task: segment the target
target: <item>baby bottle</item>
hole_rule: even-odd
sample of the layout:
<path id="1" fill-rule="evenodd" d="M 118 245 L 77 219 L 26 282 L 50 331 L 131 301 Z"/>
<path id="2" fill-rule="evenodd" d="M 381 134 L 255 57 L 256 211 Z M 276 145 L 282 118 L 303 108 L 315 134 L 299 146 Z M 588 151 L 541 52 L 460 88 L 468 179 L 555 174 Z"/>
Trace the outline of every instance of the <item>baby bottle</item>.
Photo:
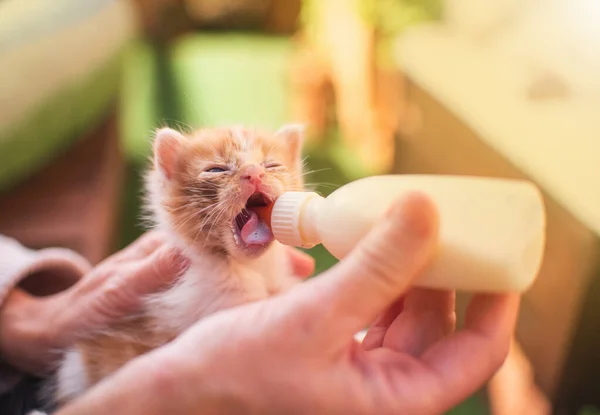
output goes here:
<path id="1" fill-rule="evenodd" d="M 429 196 L 436 205 L 439 215 L 439 234 L 437 251 L 431 264 L 413 285 L 422 287 L 452 289 L 474 292 L 522 292 L 527 290 L 536 278 L 543 258 L 546 220 L 542 195 L 536 186 L 528 181 L 462 176 L 420 175 L 386 175 L 365 178 L 344 185 L 325 198 L 313 192 L 286 192 L 277 199 L 272 207 L 270 223 L 275 239 L 286 245 L 309 248 L 321 243 L 335 258 L 342 259 L 365 236 L 394 200 L 411 191 L 419 191 Z"/>

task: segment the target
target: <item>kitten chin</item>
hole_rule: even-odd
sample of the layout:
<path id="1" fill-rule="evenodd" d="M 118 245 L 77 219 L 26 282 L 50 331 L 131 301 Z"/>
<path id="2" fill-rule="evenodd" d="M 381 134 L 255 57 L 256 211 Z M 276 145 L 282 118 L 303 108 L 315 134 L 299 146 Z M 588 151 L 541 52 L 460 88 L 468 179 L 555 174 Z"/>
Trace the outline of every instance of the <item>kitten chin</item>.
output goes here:
<path id="1" fill-rule="evenodd" d="M 284 127 L 273 134 L 238 127 L 200 130 L 186 136 L 172 129 L 164 128 L 157 131 L 153 146 L 153 164 L 146 176 L 146 218 L 152 222 L 152 226 L 167 233 L 175 244 L 191 258 L 191 267 L 166 290 L 147 297 L 138 315 L 128 317 L 101 332 L 91 334 L 68 350 L 55 378 L 56 399 L 62 404 L 75 397 L 134 358 L 168 342 L 194 323 L 218 311 L 276 295 L 293 287 L 297 282 L 284 247 L 277 242 L 263 219 L 262 209 L 267 209 L 279 195 L 286 191 L 303 189 L 301 153 L 302 129 L 292 125 Z"/>

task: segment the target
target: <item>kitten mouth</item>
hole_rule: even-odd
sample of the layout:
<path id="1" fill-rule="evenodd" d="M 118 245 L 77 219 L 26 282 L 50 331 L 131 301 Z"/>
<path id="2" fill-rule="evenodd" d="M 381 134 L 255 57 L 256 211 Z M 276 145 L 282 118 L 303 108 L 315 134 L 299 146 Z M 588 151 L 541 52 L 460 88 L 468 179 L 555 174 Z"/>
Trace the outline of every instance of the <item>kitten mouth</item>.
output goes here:
<path id="1" fill-rule="evenodd" d="M 273 202 L 270 197 L 262 192 L 254 192 L 248 199 L 245 206 L 240 213 L 235 216 L 233 220 L 233 228 L 234 238 L 237 245 L 247 250 L 256 251 L 267 246 L 273 239 L 273 235 L 271 230 L 264 219 L 264 212 L 269 209 Z"/>

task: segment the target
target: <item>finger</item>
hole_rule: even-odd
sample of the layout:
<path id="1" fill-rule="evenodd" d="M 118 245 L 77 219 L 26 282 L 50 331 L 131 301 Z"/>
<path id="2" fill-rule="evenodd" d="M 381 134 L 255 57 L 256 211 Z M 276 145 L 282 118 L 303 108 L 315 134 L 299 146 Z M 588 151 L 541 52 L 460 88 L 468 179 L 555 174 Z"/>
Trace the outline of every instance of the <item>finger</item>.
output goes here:
<path id="1" fill-rule="evenodd" d="M 13 288 L 7 295 L 1 307 L 0 318 L 0 347 L 4 361 L 9 362 L 20 369 L 36 373 L 44 366 L 42 362 L 46 356 L 42 357 L 40 352 L 46 337 L 39 334 L 47 332 L 42 330 L 50 327 L 46 318 L 48 313 L 39 313 L 44 309 L 40 307 L 41 301 L 18 288 Z"/>
<path id="2" fill-rule="evenodd" d="M 153 253 L 166 242 L 166 236 L 163 232 L 157 231 L 148 231 L 124 249 L 112 256 L 112 260 L 119 263 L 128 261 L 132 261 L 145 258 Z"/>
<path id="3" fill-rule="evenodd" d="M 16 287 L 8 292 L 0 308 L 4 311 L 27 304 L 27 305 L 32 304 L 36 301 L 35 297 L 20 288 Z M 6 316 L 6 314 L 12 314 L 10 313 L 0 313 L 0 320 Z"/>
<path id="4" fill-rule="evenodd" d="M 369 324 L 395 300 L 402 295 L 425 266 L 434 250 L 437 232 L 437 214 L 433 203 L 421 193 L 413 193 L 395 203 L 385 216 L 345 259 L 319 277 L 299 287 L 304 289 L 296 291 L 297 298 L 304 299 L 313 312 L 323 314 L 323 309 L 313 306 L 317 304 L 327 304 L 327 315 L 311 316 L 320 325 L 320 331 L 339 338 L 342 342 Z"/>
<path id="5" fill-rule="evenodd" d="M 144 297 L 150 294 L 155 293 L 170 286 L 179 276 L 189 268 L 190 260 L 173 248 L 163 245 L 147 258 L 127 265 L 114 274 L 96 291 L 94 301 L 95 308 L 94 312 L 101 320 L 119 317 L 136 311 L 143 301 Z"/>
<path id="6" fill-rule="evenodd" d="M 480 294 L 474 296 L 467 310 L 464 329 L 446 338 L 435 344 L 422 354 L 421 359 L 433 372 L 437 379 L 437 383 L 443 392 L 440 398 L 445 400 L 444 407 L 452 407 L 472 394 L 486 381 L 490 378 L 501 365 L 507 354 L 517 318 L 520 298 L 518 294 Z"/>
<path id="7" fill-rule="evenodd" d="M 403 311 L 388 327 L 382 345 L 393 350 L 414 356 L 418 356 L 432 345 L 450 334 L 454 331 L 456 321 L 455 308 L 455 291 L 415 288 L 407 294 Z"/>
<path id="8" fill-rule="evenodd" d="M 404 307 L 405 295 L 394 302 L 382 315 L 378 317 L 368 330 L 362 342 L 362 346 L 365 350 L 369 350 L 383 346 L 383 341 L 389 327 L 402 311 Z"/>
<path id="9" fill-rule="evenodd" d="M 303 279 L 307 278 L 314 273 L 315 266 L 315 262 L 314 258 L 309 255 L 294 248 L 285 246 L 287 251 L 291 262 L 293 275 Z"/>
<path id="10" fill-rule="evenodd" d="M 103 285 L 108 284 L 112 284 L 116 281 L 114 278 L 117 271 L 122 273 L 125 268 L 136 270 L 148 260 L 160 248 L 168 249 L 165 244 L 167 239 L 164 233 L 157 231 L 150 231 L 140 237 L 127 247 L 106 259 L 89 273 L 77 284 L 73 285 L 70 289 L 76 298 L 99 289 Z M 131 274 L 130 270 L 127 274 Z"/>
<path id="11" fill-rule="evenodd" d="M 546 415 L 551 414 L 550 403 L 536 385 L 532 366 L 517 341 L 513 337 L 508 355 L 500 369 L 494 375 L 487 385 L 491 414 L 513 414 Z"/>

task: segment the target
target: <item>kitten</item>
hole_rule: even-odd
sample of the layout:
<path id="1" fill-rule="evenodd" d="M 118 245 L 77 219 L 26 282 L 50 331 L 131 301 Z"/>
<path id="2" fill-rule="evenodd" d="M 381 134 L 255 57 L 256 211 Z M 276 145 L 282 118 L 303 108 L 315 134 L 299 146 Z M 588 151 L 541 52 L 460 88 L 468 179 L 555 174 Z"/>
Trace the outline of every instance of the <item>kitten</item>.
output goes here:
<path id="1" fill-rule="evenodd" d="M 158 130 L 154 142 L 154 163 L 147 175 L 148 210 L 152 213 L 156 227 L 167 232 L 173 243 L 182 248 L 193 264 L 170 289 L 148 298 L 142 313 L 124 320 L 105 332 L 96 333 L 67 352 L 57 374 L 54 396 L 61 405 L 72 399 L 137 356 L 168 342 L 198 320 L 219 310 L 262 299 L 289 289 L 299 280 L 294 276 L 282 245 L 273 240 L 273 235 L 258 213 L 285 191 L 303 189 L 301 156 L 302 130 L 291 124 L 272 134 L 240 128 L 203 129 L 187 137 L 169 128 Z"/>

